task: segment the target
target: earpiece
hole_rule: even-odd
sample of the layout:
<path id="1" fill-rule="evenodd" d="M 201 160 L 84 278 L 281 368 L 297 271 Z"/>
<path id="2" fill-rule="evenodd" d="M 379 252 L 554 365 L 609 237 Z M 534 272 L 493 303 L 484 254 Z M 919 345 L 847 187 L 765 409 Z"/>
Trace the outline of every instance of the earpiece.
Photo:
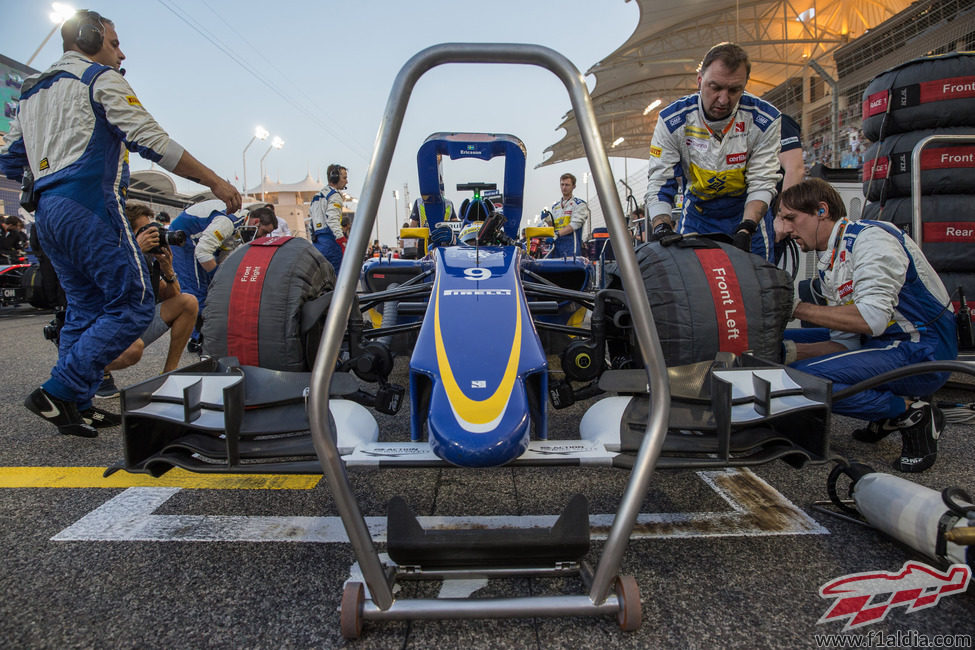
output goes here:
<path id="1" fill-rule="evenodd" d="M 818 211 L 818 215 L 822 216 L 823 215 L 825 214 L 825 210 L 821 208 Z"/>
<path id="2" fill-rule="evenodd" d="M 97 54 L 102 48 L 104 32 L 102 25 L 103 18 L 96 12 L 88 10 L 79 10 L 78 14 L 83 14 L 76 39 L 76 43 L 80 50 L 86 54 L 91 55 Z"/>

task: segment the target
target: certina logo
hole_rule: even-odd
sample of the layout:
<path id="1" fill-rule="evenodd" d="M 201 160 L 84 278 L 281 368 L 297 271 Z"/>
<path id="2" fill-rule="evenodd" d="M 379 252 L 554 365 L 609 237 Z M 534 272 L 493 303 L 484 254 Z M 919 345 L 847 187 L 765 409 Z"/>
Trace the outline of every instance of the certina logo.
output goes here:
<path id="1" fill-rule="evenodd" d="M 837 599 L 816 624 L 845 621 L 844 631 L 883 621 L 892 608 L 904 606 L 907 614 L 937 605 L 941 598 L 966 592 L 971 576 L 971 568 L 963 564 L 953 564 L 945 574 L 923 563 L 907 561 L 897 573 L 873 571 L 841 576 L 821 586 L 819 592 L 823 599 Z"/>
<path id="2" fill-rule="evenodd" d="M 747 154 L 744 152 L 736 154 L 731 154 L 726 156 L 726 163 L 729 165 L 733 165 L 745 163 L 747 160 Z"/>
<path id="3" fill-rule="evenodd" d="M 841 299 L 845 298 L 853 293 L 853 284 L 851 280 L 839 286 L 837 293 Z M 846 256 L 841 254 L 844 258 Z M 843 261 L 841 258 L 841 262 Z M 842 252 L 845 253 L 845 251 Z"/>
<path id="4" fill-rule="evenodd" d="M 511 296 L 511 289 L 448 289 L 443 292 L 443 296 Z"/>
<path id="5" fill-rule="evenodd" d="M 941 158 L 941 164 L 971 164 L 975 163 L 975 154 L 971 153 L 967 154 L 960 154 L 942 153 Z"/>

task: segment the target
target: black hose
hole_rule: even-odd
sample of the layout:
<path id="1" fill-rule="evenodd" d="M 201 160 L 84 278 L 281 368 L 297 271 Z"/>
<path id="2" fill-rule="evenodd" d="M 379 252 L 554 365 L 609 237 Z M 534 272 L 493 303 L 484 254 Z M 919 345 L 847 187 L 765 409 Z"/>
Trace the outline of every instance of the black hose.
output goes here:
<path id="1" fill-rule="evenodd" d="M 947 361 L 935 361 L 923 362 L 892 370 L 855 384 L 833 394 L 832 398 L 834 403 L 850 396 L 900 378 L 935 372 L 956 372 L 975 376 L 975 364 L 969 362 L 945 360 Z"/>
<path id="2" fill-rule="evenodd" d="M 830 500 L 836 507 L 845 512 L 857 516 L 860 514 L 856 509 L 849 506 L 840 498 L 837 492 L 837 481 L 840 475 L 846 475 L 851 479 L 851 483 L 849 487 L 849 497 L 852 497 L 855 484 L 861 478 L 866 475 L 875 472 L 872 468 L 866 465 L 854 462 L 855 463 L 838 463 L 829 474 L 827 481 L 827 490 Z"/>

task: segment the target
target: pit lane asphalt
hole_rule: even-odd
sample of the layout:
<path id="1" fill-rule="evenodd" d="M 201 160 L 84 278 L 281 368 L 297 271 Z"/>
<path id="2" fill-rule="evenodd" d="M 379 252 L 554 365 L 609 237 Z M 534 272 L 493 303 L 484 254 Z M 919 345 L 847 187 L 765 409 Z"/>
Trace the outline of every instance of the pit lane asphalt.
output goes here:
<path id="1" fill-rule="evenodd" d="M 816 648 L 815 635 L 841 632 L 840 623 L 816 623 L 833 603 L 819 597 L 819 586 L 845 574 L 876 570 L 895 572 L 910 558 L 934 564 L 878 532 L 812 511 L 811 502 L 824 498 L 829 465 L 809 466 L 799 471 L 777 461 L 753 472 L 822 526 L 825 534 L 656 537 L 630 540 L 620 572 L 636 577 L 643 600 L 643 626 L 635 633 L 622 633 L 611 617 L 580 618 L 367 623 L 362 638 L 348 643 L 340 636 L 338 605 L 355 557 L 348 543 L 188 541 L 56 541 L 52 538 L 125 490 L 121 488 L 0 488 L 0 647 L 193 647 L 532 648 L 666 647 Z M 365 516 L 383 516 L 387 499 L 402 493 L 419 515 L 557 515 L 576 491 L 589 496 L 591 513 L 614 513 L 628 476 L 623 470 L 543 468 L 351 471 L 352 481 Z M 45 379 L 57 353 L 40 331 L 51 315 L 21 306 L 0 309 L 4 354 L 0 392 L 0 472 L 9 467 L 105 467 L 123 458 L 120 429 L 103 430 L 96 440 L 63 437 L 21 405 L 25 396 Z M 154 512 L 158 515 L 333 517 L 337 513 L 324 480 L 312 489 L 256 490 L 181 489 Z M 885 620 L 849 634 L 975 634 L 975 589 L 943 600 L 935 606 L 913 613 L 894 607 Z M 729 511 L 729 505 L 693 471 L 654 473 L 642 513 L 699 513 Z M 949 423 L 935 467 L 913 479 L 936 490 L 954 485 L 973 490 L 974 427 Z M 885 471 L 901 447 L 897 438 L 872 445 L 851 441 L 852 420 L 834 418 L 833 451 Z M 472 597 L 580 592 L 576 579 L 492 580 Z M 152 377 L 162 367 L 168 336 L 149 347 L 140 365 L 115 374 L 120 386 Z M 550 412 L 550 432 L 575 431 L 584 407 Z M 407 439 L 408 417 L 380 417 L 383 440 Z M 402 594 L 437 596 L 438 583 L 407 583 Z M 972 392 L 946 389 L 938 399 L 973 402 Z M 597 561 L 603 544 L 595 540 L 589 559 Z M 117 399 L 106 407 L 118 411 Z"/>

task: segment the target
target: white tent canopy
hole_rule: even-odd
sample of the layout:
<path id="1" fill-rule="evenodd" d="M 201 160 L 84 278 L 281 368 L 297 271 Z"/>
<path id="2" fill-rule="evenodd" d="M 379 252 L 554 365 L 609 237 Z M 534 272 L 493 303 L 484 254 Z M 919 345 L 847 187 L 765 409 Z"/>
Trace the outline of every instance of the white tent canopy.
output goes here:
<path id="1" fill-rule="evenodd" d="M 760 96 L 793 76 L 799 76 L 813 59 L 832 75 L 835 68 L 830 53 L 910 6 L 909 0 L 680 0 L 635 0 L 641 9 L 637 29 L 621 47 L 587 71 L 597 78 L 592 95 L 602 138 L 610 155 L 646 158 L 658 111 L 679 97 L 696 92 L 696 67 L 711 45 L 724 41 L 734 41 L 746 49 L 753 64 L 748 90 Z M 573 111 L 568 112 L 559 127 L 566 131 L 563 138 L 545 150 L 553 154 L 541 164 L 548 165 L 585 156 Z M 611 144 L 622 136 L 623 142 L 611 149 Z M 646 109 L 654 100 L 661 100 L 653 109 Z"/>

